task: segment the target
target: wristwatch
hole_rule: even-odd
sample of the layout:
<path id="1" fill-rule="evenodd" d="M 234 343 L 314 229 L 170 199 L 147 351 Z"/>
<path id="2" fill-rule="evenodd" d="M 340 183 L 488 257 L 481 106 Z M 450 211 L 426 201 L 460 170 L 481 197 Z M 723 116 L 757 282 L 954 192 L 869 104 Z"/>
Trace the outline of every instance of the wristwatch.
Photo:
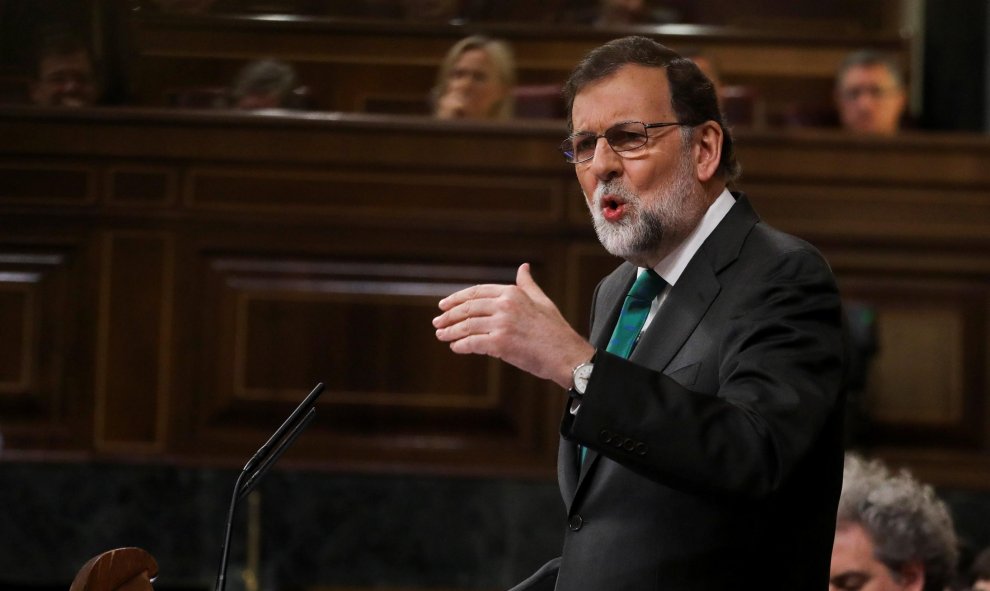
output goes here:
<path id="1" fill-rule="evenodd" d="M 593 361 L 578 364 L 572 371 L 573 381 L 572 393 L 579 398 L 584 395 L 591 375 L 594 368 Z"/>

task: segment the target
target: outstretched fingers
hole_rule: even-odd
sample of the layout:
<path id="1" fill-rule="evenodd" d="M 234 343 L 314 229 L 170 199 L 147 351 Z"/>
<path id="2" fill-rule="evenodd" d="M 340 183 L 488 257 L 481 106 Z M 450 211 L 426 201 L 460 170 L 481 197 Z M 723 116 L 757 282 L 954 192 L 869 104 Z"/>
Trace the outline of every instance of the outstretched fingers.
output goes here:
<path id="1" fill-rule="evenodd" d="M 505 287 L 504 285 L 488 284 L 482 284 L 469 287 L 456 292 L 440 300 L 439 307 L 442 311 L 447 311 L 457 306 L 466 302 L 481 299 L 497 297 Z"/>

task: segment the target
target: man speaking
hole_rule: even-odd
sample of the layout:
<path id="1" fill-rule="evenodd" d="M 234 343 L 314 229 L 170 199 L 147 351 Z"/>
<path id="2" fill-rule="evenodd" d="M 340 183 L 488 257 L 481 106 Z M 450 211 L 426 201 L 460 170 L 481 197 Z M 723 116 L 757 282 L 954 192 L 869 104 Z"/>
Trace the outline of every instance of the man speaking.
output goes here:
<path id="1" fill-rule="evenodd" d="M 842 469 L 841 423 L 844 358 L 839 294 L 827 263 L 811 245 L 763 224 L 744 195 L 731 193 L 725 187 L 738 173 L 731 136 L 724 126 L 712 85 L 691 61 L 644 37 L 627 37 L 593 50 L 575 69 L 565 88 L 571 134 L 560 147 L 567 161 L 573 164 L 600 241 L 609 252 L 627 261 L 600 282 L 594 293 L 590 342 L 576 332 L 532 279 L 528 264 L 520 265 L 515 285 L 478 285 L 455 293 L 440 302 L 441 315 L 434 320 L 437 337 L 457 353 L 491 355 L 565 388 L 571 394 L 563 415 L 558 463 L 559 483 L 568 517 L 562 554 L 514 589 L 573 591 L 692 591 L 752 588 L 800 591 L 826 589 Z"/>

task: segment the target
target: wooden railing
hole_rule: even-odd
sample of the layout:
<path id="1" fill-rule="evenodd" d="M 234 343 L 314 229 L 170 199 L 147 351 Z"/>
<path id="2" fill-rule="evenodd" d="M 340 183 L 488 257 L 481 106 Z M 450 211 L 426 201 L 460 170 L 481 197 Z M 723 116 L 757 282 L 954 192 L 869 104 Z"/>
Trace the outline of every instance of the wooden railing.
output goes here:
<path id="1" fill-rule="evenodd" d="M 423 118 L 332 114 L 290 116 L 146 110 L 6 110 L 0 111 L 0 397 L 6 456 L 117 457 L 239 464 L 316 381 L 327 383 L 319 419 L 286 457 L 287 463 L 329 469 L 552 476 L 562 393 L 488 358 L 456 356 L 436 341 L 430 324 L 438 299 L 462 285 L 511 281 L 518 263 L 532 262 L 537 279 L 575 325 L 584 328 L 592 288 L 616 262 L 597 245 L 572 171 L 553 150 L 565 130 L 562 121 L 520 124 L 442 123 Z M 747 133 L 737 135 L 744 175 L 740 184 L 768 222 L 816 243 L 830 260 L 846 299 L 870 305 L 877 313 L 879 348 L 862 402 L 865 444 L 935 483 L 985 489 L 990 481 L 990 412 L 986 358 L 990 352 L 990 139 L 926 134 L 869 140 L 825 133 Z"/>

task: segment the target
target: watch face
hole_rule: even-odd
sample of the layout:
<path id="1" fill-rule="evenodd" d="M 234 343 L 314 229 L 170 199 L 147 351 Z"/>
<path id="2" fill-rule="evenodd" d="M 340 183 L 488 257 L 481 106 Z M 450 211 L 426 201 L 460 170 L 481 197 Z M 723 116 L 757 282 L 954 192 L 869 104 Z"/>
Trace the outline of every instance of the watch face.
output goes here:
<path id="1" fill-rule="evenodd" d="M 574 388 L 579 393 L 584 394 L 591 374 L 594 366 L 589 363 L 585 363 L 578 366 L 573 372 Z"/>

